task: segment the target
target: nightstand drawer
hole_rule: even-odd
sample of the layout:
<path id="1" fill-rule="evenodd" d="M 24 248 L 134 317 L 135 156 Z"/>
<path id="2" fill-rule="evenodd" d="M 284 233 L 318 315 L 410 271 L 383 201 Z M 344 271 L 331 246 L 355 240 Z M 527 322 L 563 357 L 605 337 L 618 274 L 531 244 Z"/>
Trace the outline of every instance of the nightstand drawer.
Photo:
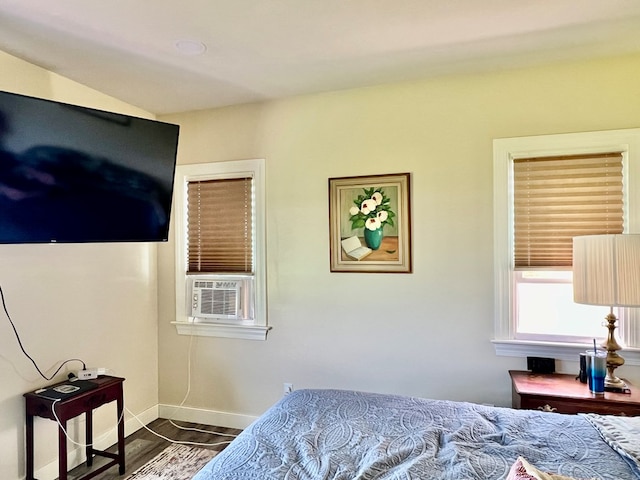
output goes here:
<path id="1" fill-rule="evenodd" d="M 640 416 L 640 406 L 633 406 L 620 403 L 614 403 L 600 402 L 597 400 L 590 402 L 572 400 L 547 397 L 543 398 L 537 397 L 522 397 L 520 400 L 520 409 L 548 411 L 567 414 L 588 413 L 594 413 L 606 415 Z"/>

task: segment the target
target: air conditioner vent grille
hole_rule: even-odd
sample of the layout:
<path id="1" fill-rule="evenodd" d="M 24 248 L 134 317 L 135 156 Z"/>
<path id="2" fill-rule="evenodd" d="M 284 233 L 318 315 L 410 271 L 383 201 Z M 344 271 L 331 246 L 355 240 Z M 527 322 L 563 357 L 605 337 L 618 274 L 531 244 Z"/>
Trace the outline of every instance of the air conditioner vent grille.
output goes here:
<path id="1" fill-rule="evenodd" d="M 207 289 L 234 289 L 238 285 L 238 281 L 231 281 L 209 280 L 194 280 L 194 288 Z"/>
<path id="2" fill-rule="evenodd" d="M 207 288 L 201 289 L 201 304 L 200 309 L 201 313 L 211 315 L 227 315 L 234 316 L 237 312 L 237 290 Z"/>

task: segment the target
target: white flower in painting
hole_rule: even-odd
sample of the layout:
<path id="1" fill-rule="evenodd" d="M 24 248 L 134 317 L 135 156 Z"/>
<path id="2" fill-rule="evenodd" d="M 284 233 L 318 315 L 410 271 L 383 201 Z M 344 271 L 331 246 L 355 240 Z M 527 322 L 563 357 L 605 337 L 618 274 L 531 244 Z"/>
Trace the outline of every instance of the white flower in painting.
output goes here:
<path id="1" fill-rule="evenodd" d="M 362 193 L 358 194 L 349 208 L 351 228 L 361 234 L 363 227 L 366 231 L 374 231 L 378 230 L 381 232 L 385 225 L 395 226 L 393 221 L 395 214 L 390 207 L 390 200 L 386 197 L 382 188 L 378 187 L 372 187 L 370 188 L 363 188 Z"/>
<path id="2" fill-rule="evenodd" d="M 365 227 L 370 230 L 374 231 L 381 227 L 381 221 L 376 217 L 372 218 L 368 218 L 365 223 Z"/>
<path id="3" fill-rule="evenodd" d="M 377 203 L 372 199 L 367 199 L 362 202 L 361 207 L 361 212 L 365 215 L 367 215 L 375 210 L 377 206 Z"/>

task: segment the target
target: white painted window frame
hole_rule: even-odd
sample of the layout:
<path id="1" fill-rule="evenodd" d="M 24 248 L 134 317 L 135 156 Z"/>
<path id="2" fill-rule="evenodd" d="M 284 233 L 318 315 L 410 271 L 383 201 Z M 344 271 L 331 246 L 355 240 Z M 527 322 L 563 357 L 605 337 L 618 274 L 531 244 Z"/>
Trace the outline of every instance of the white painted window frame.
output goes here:
<path id="1" fill-rule="evenodd" d="M 604 131 L 495 139 L 493 143 L 494 217 L 494 346 L 498 355 L 523 357 L 528 356 L 540 356 L 572 361 L 577 361 L 578 355 L 591 345 L 583 344 L 521 340 L 515 340 L 514 298 L 512 273 L 513 229 L 513 194 L 512 163 L 514 159 L 529 157 L 622 151 L 627 181 L 625 204 L 629 208 L 626 212 L 626 233 L 640 233 L 640 160 L 640 128 Z M 640 365 L 640 309 L 626 309 L 619 325 L 619 329 L 628 346 L 623 349 L 626 363 L 632 365 Z"/>
<path id="2" fill-rule="evenodd" d="M 175 215 L 176 274 L 175 284 L 176 306 L 176 320 L 172 322 L 176 327 L 178 334 L 259 340 L 266 340 L 268 331 L 266 284 L 266 221 L 265 160 L 261 159 L 243 160 L 184 165 L 177 165 L 174 191 Z M 186 225 L 187 217 L 187 182 L 192 181 L 242 177 L 248 174 L 253 175 L 255 224 L 254 239 L 254 261 L 255 317 L 253 322 L 244 322 L 237 324 L 221 321 L 195 322 L 187 313 L 187 237 Z"/>

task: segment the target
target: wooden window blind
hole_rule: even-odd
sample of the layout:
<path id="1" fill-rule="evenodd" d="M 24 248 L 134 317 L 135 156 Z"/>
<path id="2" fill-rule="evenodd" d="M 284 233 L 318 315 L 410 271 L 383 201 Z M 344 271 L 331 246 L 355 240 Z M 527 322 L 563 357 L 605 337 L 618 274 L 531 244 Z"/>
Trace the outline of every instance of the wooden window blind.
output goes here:
<path id="1" fill-rule="evenodd" d="M 572 240 L 573 236 L 623 232 L 623 179 L 622 154 L 617 152 L 612 153 L 514 159 L 514 267 L 521 270 L 533 267 L 570 267 L 572 263 Z"/>
<path id="2" fill-rule="evenodd" d="M 242 178 L 220 179 L 188 182 L 187 187 L 188 206 L 187 219 L 187 273 L 253 273 L 253 178 Z"/>

